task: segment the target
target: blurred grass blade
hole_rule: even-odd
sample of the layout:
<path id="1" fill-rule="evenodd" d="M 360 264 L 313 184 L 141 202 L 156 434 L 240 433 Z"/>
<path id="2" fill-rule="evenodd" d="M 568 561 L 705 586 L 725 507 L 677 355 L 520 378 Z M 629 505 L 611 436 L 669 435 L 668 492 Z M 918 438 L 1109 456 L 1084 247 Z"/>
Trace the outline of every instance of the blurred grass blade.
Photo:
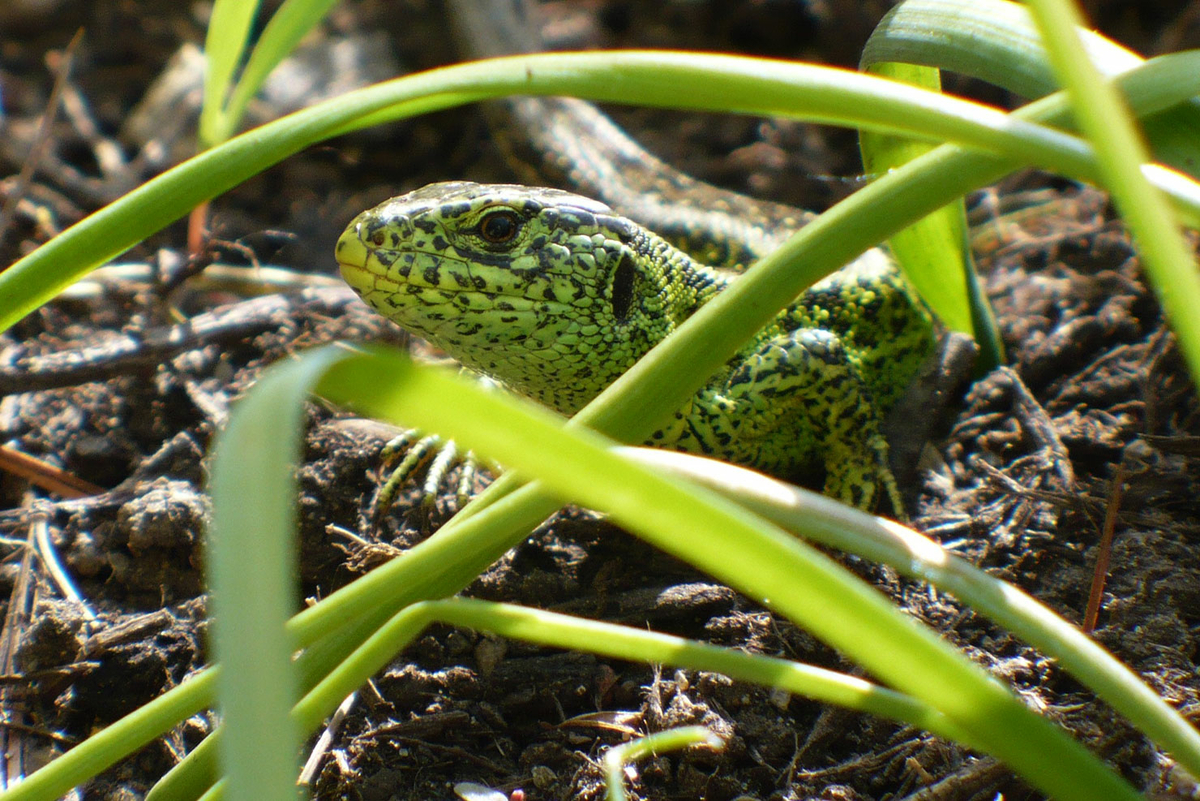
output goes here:
<path id="1" fill-rule="evenodd" d="M 1151 160 L 1128 108 L 1111 82 L 1103 78 L 1076 31 L 1085 23 L 1071 0 L 1030 0 L 1029 6 L 1040 29 L 1053 67 L 1065 86 L 1076 121 L 1093 143 L 1107 188 L 1132 235 L 1144 269 L 1149 276 L 1172 329 L 1178 338 L 1192 377 L 1200 377 L 1200 273 L 1192 250 L 1184 241 L 1177 216 L 1161 193 L 1150 184 L 1143 169 Z"/>
<path id="2" fill-rule="evenodd" d="M 206 35 L 205 50 L 206 65 L 204 87 L 204 96 L 198 135 L 201 149 L 206 149 L 226 139 L 228 134 L 221 135 L 229 127 L 225 120 L 225 105 L 229 96 L 234 74 L 241 63 L 259 5 L 259 0 L 216 0 L 213 6 Z"/>
<path id="3" fill-rule="evenodd" d="M 906 0 L 894 7 L 885 15 L 864 47 L 861 62 L 863 67 L 887 61 L 924 65 L 975 77 L 1029 99 L 1041 98 L 1060 87 L 1027 7 L 1009 0 Z M 1087 31 L 1088 50 L 1103 61 L 1109 74 L 1117 74 L 1135 67 L 1144 60 L 1134 52 L 1095 32 Z"/>
<path id="4" fill-rule="evenodd" d="M 298 610 L 295 465 L 300 456 L 305 391 L 340 355 L 331 348 L 302 361 L 295 372 L 268 371 L 240 403 L 215 442 L 210 486 L 214 515 L 206 555 L 211 592 L 212 642 L 215 659 L 223 665 L 219 680 L 219 705 L 225 731 L 221 754 L 229 799 L 273 799 L 294 801 L 300 736 L 289 715 L 300 693 L 292 660 L 293 642 L 284 630 L 287 620 Z"/>
<path id="5" fill-rule="evenodd" d="M 899 62 L 929 66 L 978 78 L 1028 98 L 1038 98 L 1056 90 L 1059 86 L 1028 9 L 1009 0 L 905 0 L 886 15 L 865 45 L 861 63 L 863 67 L 882 62 Z M 1176 102 L 1147 116 L 1143 124 L 1157 160 L 1193 176 L 1200 176 L 1200 97 Z M 1079 31 L 1096 67 L 1109 77 L 1131 70 L 1145 62 L 1139 55 L 1096 33 L 1085 29 Z"/>
<path id="6" fill-rule="evenodd" d="M 919 222 L 894 235 L 889 242 L 892 251 L 922 295 L 951 329 L 974 335 L 974 329 L 968 310 L 961 247 L 965 237 L 965 214 L 960 200 L 929 214 Z M 869 131 L 861 131 L 859 137 L 864 169 L 868 175 L 881 175 L 933 149 L 936 145 L 927 142 Z M 938 92 L 942 89 L 938 71 L 932 68 L 888 62 L 866 66 L 866 72 Z"/>
<path id="7" fill-rule="evenodd" d="M 256 43 L 224 110 L 225 126 L 222 139 L 230 137 L 237 128 L 248 104 L 259 90 L 273 69 L 290 54 L 305 35 L 321 21 L 338 0 L 285 0 L 270 20 Z"/>

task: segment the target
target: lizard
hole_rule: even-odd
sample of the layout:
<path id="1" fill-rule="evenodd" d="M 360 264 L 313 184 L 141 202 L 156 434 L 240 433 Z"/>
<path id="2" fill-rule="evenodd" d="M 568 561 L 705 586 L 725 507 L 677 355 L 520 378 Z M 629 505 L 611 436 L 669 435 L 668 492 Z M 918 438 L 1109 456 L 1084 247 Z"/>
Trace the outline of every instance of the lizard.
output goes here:
<path id="1" fill-rule="evenodd" d="M 598 201 L 562 190 L 516 185 L 449 182 L 432 184 L 359 213 L 338 240 L 335 254 L 345 281 L 376 311 L 443 350 L 465 366 L 563 414 L 575 413 L 736 277 L 732 273 L 694 257 Z M 809 479 L 823 473 L 823 493 L 858 508 L 871 511 L 885 495 L 896 516 L 905 516 L 900 494 L 888 463 L 888 444 L 880 430 L 883 417 L 903 394 L 935 346 L 938 326 L 886 252 L 875 249 L 810 287 L 738 351 L 646 444 L 717 457 L 787 478 Z"/>

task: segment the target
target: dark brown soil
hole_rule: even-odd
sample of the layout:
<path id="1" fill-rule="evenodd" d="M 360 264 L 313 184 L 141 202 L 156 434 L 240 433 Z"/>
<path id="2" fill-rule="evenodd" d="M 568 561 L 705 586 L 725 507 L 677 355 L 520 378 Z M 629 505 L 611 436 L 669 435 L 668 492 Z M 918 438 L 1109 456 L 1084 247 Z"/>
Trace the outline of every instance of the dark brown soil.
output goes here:
<path id="1" fill-rule="evenodd" d="M 99 486 L 104 492 L 68 501 L 6 473 L 0 482 L 5 555 L 0 584 L 18 647 L 0 670 L 18 677 L 1 688 L 11 753 L 23 752 L 30 770 L 45 753 L 85 737 L 174 685 L 205 661 L 201 546 L 207 513 L 201 460 L 213 432 L 262 367 L 305 347 L 336 340 L 403 341 L 401 334 L 336 286 L 249 299 L 217 281 L 189 279 L 182 222 L 128 253 L 123 262 L 156 265 L 170 282 L 108 280 L 52 302 L 0 337 L 0 442 Z M 1200 417 L 1196 394 L 1133 253 L 1103 196 L 1063 181 L 1025 173 L 977 200 L 976 245 L 1008 349 L 1009 366 L 980 378 L 944 422 L 935 458 L 917 488 L 916 526 L 1075 621 L 1081 620 L 1119 465 L 1125 478 L 1097 638 L 1186 714 L 1199 707 L 1194 631 L 1200 623 Z M 590 798 L 602 793 L 596 757 L 624 735 L 698 721 L 730 737 L 724 752 L 665 756 L 639 765 L 630 789 L 641 798 L 886 799 L 909 797 L 947 799 L 1038 798 L 1000 766 L 919 732 L 705 674 L 663 671 L 438 627 L 431 630 L 362 692 L 315 779 L 319 798 L 451 799 L 453 782 L 468 780 L 533 799 Z M 154 147 L 134 131 L 135 107 L 183 43 L 203 41 L 197 5 L 161 1 L 61 3 L 49 13 L 27 0 L 0 6 L 1 196 L 12 196 L 54 79 L 43 61 L 83 26 L 84 34 L 46 154 L 0 246 L 4 265 L 188 152 L 191 120 L 182 101 L 149 118 Z M 352 215 L 381 199 L 438 179 L 512 180 L 477 109 L 468 107 L 326 143 L 285 162 L 213 203 L 211 259 L 224 263 L 260 262 L 332 275 L 332 242 Z M 555 517 L 473 583 L 469 593 L 651 628 L 846 670 L 855 669 L 808 635 L 585 512 Z M 852 64 L 885 3 L 626 3 L 548 3 L 561 44 L 722 49 Z M 366 520 L 386 430 L 314 407 L 301 481 L 301 583 L 306 596 L 323 596 L 434 529 L 454 511 L 450 498 L 426 514 L 411 491 L 376 532 Z M 774 200 L 820 209 L 858 185 L 853 135 L 786 122 L 620 109 L 618 119 L 652 149 L 697 177 Z M 1153 798 L 1194 798 L 1200 789 L 1167 758 L 1047 659 L 939 593 L 854 561 L 855 569 L 1083 739 Z M 366 80 L 454 61 L 439 2 L 362 0 L 337 7 L 312 51 L 340 46 L 361 54 Z M 1091 3 L 1092 18 L 1107 34 L 1147 54 L 1197 46 L 1197 4 Z M 211 716 L 198 716 L 83 789 L 82 799 L 136 799 L 210 729 Z M 51 584 L 35 559 L 33 590 L 21 590 L 26 541 L 39 518 L 95 619 Z M 995 219 L 994 196 L 1036 203 L 1034 213 Z M 164 337 L 184 317 L 192 337 L 176 347 Z M 332 525 L 372 538 L 367 546 L 331 531 Z"/>

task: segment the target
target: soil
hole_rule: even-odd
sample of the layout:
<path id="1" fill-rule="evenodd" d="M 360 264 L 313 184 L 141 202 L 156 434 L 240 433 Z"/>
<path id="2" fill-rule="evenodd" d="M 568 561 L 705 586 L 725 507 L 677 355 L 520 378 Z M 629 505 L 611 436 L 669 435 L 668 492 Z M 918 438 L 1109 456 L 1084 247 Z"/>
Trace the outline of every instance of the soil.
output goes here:
<path id="1" fill-rule="evenodd" d="M 268 264 L 332 276 L 332 243 L 351 216 L 382 199 L 438 179 L 512 180 L 478 109 L 470 106 L 328 142 L 288 160 L 215 201 L 204 259 L 188 261 L 182 221 L 124 255 L 125 277 L 88 282 L 30 315 L 0 338 L 0 442 L 97 486 L 98 492 L 67 500 L 7 473 L 0 477 L 1 596 L 9 599 L 5 637 L 20 644 L 3 668 L 9 754 L 24 753 L 26 768 L 138 707 L 204 664 L 205 606 L 202 590 L 203 455 L 232 402 L 267 365 L 306 347 L 336 340 L 406 341 L 403 335 L 334 284 L 247 298 L 242 287 L 198 274 L 206 264 Z M 1134 252 L 1103 195 L 1066 181 L 1024 172 L 973 199 L 979 262 L 1008 350 L 1008 366 L 978 378 L 942 423 L 933 458 L 913 488 L 916 526 L 1075 621 L 1082 620 L 1106 516 L 1115 516 L 1112 566 L 1095 636 L 1187 715 L 1200 708 L 1195 632 L 1200 622 L 1200 404 Z M 668 755 L 639 764 L 629 788 L 639 798 L 895 799 L 1039 798 L 1001 766 L 921 732 L 703 673 L 672 671 L 559 652 L 443 627 L 430 630 L 361 692 L 314 779 L 317 798 L 450 799 L 454 782 L 473 781 L 527 799 L 592 798 L 603 792 L 597 755 L 627 734 L 698 721 L 730 737 L 725 751 Z M 146 94 L 184 44 L 202 42 L 205 4 L 12 0 L 0 8 L 0 90 L 3 100 L 0 196 L 19 201 L 0 250 L 4 265 L 188 153 L 192 122 L 186 98 L 155 107 Z M 468 594 L 617 621 L 850 671 L 855 668 L 810 636 L 584 511 L 558 514 L 475 581 Z M 548 3 L 558 44 L 722 49 L 851 65 L 886 3 L 638 3 Z M 313 406 L 301 478 L 301 585 L 306 598 L 323 596 L 437 528 L 455 509 L 450 497 L 423 511 L 409 491 L 377 529 L 368 519 L 387 430 Z M 860 184 L 853 135 L 789 122 L 625 109 L 616 118 L 656 153 L 705 181 L 803 207 L 821 209 Z M 1196 798 L 1200 786 L 1051 661 L 944 596 L 881 568 L 852 562 L 855 569 L 1097 751 L 1154 799 Z M 339 5 L 307 48 L 312 71 L 335 45 L 358 60 L 334 81 L 370 80 L 456 61 L 440 2 L 362 0 Z M 1146 55 L 1197 46 L 1200 5 L 1089 3 L 1090 18 L 1106 34 Z M 79 790 L 81 799 L 137 799 L 213 727 L 212 715 L 199 715 Z M 55 77 L 45 61 L 84 30 L 39 170 L 17 199 L 18 181 Z M 24 545 L 41 525 L 87 604 L 65 599 Z M 255 113 L 266 117 L 292 108 L 284 87 Z M 1002 100 L 994 91 L 951 79 L 948 88 Z M 998 203 L 1014 199 L 1034 211 L 997 217 Z"/>

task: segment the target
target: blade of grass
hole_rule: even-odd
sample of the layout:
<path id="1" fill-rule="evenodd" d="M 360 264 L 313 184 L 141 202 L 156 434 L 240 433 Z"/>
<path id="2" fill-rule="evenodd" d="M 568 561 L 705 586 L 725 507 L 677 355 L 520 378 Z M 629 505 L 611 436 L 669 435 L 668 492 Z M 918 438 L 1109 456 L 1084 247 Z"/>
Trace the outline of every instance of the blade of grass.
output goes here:
<path id="1" fill-rule="evenodd" d="M 1133 237 L 1147 273 L 1174 332 L 1179 338 L 1192 377 L 1200 377 L 1200 350 L 1193 345 L 1200 341 L 1200 273 L 1190 248 L 1184 242 L 1177 217 L 1161 193 L 1150 184 L 1143 169 L 1151 160 L 1127 107 L 1110 81 L 1103 79 L 1076 32 L 1084 20 L 1070 0 L 1029 0 L 1029 7 L 1042 34 L 1044 44 L 1055 71 L 1067 91 L 1077 123 L 1093 143 L 1108 188 Z"/>
<path id="2" fill-rule="evenodd" d="M 96 733 L 0 794 L 2 801 L 52 801 L 70 792 L 72 788 L 104 770 L 189 717 L 204 710 L 211 702 L 219 670 L 213 666 L 188 678 L 186 682 Z"/>
<path id="3" fill-rule="evenodd" d="M 604 438 L 585 430 L 566 430 L 552 413 L 515 399 L 487 393 L 435 368 L 415 365 L 402 353 L 371 349 L 361 356 L 349 357 L 332 366 L 318 391 L 328 399 L 377 416 L 426 430 L 441 430 L 459 441 L 541 481 L 560 496 L 609 513 L 616 522 L 654 546 L 681 558 L 781 613 L 850 656 L 888 684 L 940 710 L 980 744 L 1051 795 L 1064 798 L 1137 798 L 1132 789 L 1047 721 L 1028 710 L 998 683 L 987 677 L 934 634 L 903 617 L 883 597 L 827 557 L 718 496 L 662 478 L 606 450 Z M 384 384 L 381 375 L 396 379 Z"/>
<path id="4" fill-rule="evenodd" d="M 305 649 L 296 660 L 296 671 L 299 675 L 300 685 L 306 693 L 321 681 L 393 614 L 391 609 L 367 605 L 354 620 L 347 621 L 338 629 Z M 146 801 L 189 801 L 198 797 L 218 779 L 217 750 L 224 737 L 222 726 L 218 726 L 206 739 L 158 781 L 146 796 Z M 260 530 L 260 536 L 287 539 L 291 532 L 283 529 L 265 527 Z M 278 458 L 291 442 L 269 443 L 267 448 Z M 419 592 L 424 575 L 417 571 L 408 571 L 413 583 Z M 279 518 L 273 517 L 265 522 L 278 524 Z M 188 691 L 186 685 L 169 692 Z M 485 565 L 474 570 L 470 575 L 477 575 Z"/>
<path id="5" fill-rule="evenodd" d="M 228 137 L 220 134 L 224 126 L 224 110 L 233 76 L 242 59 L 259 6 L 259 0 L 217 0 L 213 6 L 206 34 L 205 51 L 206 64 L 204 86 L 204 97 L 199 125 L 198 137 L 201 149 L 211 147 Z"/>
<path id="6" fill-rule="evenodd" d="M 863 64 L 892 61 L 931 66 L 976 77 L 1030 99 L 1054 92 L 1058 85 L 1035 26 L 1026 7 L 1006 0 L 907 0 L 893 8 L 875 30 L 864 49 Z M 1157 158 L 1173 168 L 1196 175 L 1200 157 L 1200 98 L 1193 98 L 1182 104 L 1172 103 L 1145 118 L 1144 125 Z M 1110 76 L 1132 69 L 1144 61 L 1139 55 L 1091 31 L 1079 30 L 1087 49 L 1100 70 Z M 1073 121 L 1066 120 L 1064 127 L 1073 128 Z"/>
<path id="7" fill-rule="evenodd" d="M 222 141 L 232 135 L 238 126 L 248 104 L 261 87 L 270 73 L 283 59 L 289 55 L 304 36 L 319 23 L 338 0 L 285 0 L 272 17 L 255 46 L 239 79 L 230 96 L 223 114 L 224 126 L 220 132 Z"/>
<path id="8" fill-rule="evenodd" d="M 295 723 L 306 731 L 315 730 L 341 700 L 394 659 L 398 653 L 434 623 L 466 627 L 545 646 L 588 652 L 616 659 L 717 672 L 732 678 L 779 689 L 815 700 L 904 722 L 953 740 L 969 742 L 971 736 L 928 705 L 859 678 L 782 659 L 764 656 L 648 631 L 513 605 L 460 598 L 416 603 L 401 610 L 299 702 L 294 712 Z"/>
<path id="9" fill-rule="evenodd" d="M 211 591 L 212 641 L 215 659 L 225 666 L 218 683 L 219 706 L 226 734 L 223 740 L 222 765 L 230 798 L 294 800 L 300 735 L 287 715 L 298 697 L 298 682 L 292 660 L 293 645 L 284 625 L 298 607 L 294 577 L 299 573 L 293 536 L 263 536 L 262 531 L 294 532 L 296 527 L 296 491 L 295 464 L 300 458 L 300 441 L 294 436 L 283 438 L 290 449 L 270 448 L 276 433 L 251 406 L 245 414 L 235 414 L 215 439 L 213 449 L 218 453 L 237 448 L 238 458 L 213 461 L 209 486 L 214 508 L 206 555 L 208 581 Z M 294 386 L 312 383 L 340 357 L 337 351 L 330 350 L 303 362 L 309 373 L 296 379 L 269 372 L 255 386 L 256 402 L 267 405 L 276 425 L 293 432 L 303 431 L 303 404 L 295 398 Z M 251 508 L 240 501 L 251 488 L 257 501 Z"/>
<path id="10" fill-rule="evenodd" d="M 647 757 L 702 744 L 715 751 L 723 748 L 724 742 L 719 736 L 701 726 L 686 726 L 655 733 L 608 749 L 603 758 L 607 801 L 626 801 L 627 796 L 624 789 L 624 773 L 626 764 Z"/>
<path id="11" fill-rule="evenodd" d="M 1096 177 L 1089 149 L 1076 138 L 1009 117 L 992 109 L 859 74 L 804 65 L 716 55 L 626 52 L 529 55 L 447 67 L 359 90 L 252 130 L 181 164 L 82 221 L 0 273 L 0 330 L 4 330 L 84 273 L 254 173 L 327 136 L 385 118 L 393 119 L 513 92 L 573 94 L 600 100 L 783 115 L 927 137 L 934 135 L 961 140 L 986 151 L 1007 153 L 1017 163 L 1034 163 L 1086 179 Z M 1200 199 L 1192 198 L 1194 218 L 1200 218 Z M 1179 79 L 1196 85 L 1196 73 Z M 683 93 L 681 86 L 695 87 L 694 93 Z"/>
<path id="12" fill-rule="evenodd" d="M 737 466 L 684 454 L 644 448 L 623 448 L 622 452 L 642 463 L 701 484 L 730 497 L 760 515 L 809 540 L 889 566 L 911 579 L 924 581 L 960 599 L 978 613 L 994 621 L 1057 660 L 1079 680 L 1185 765 L 1200 765 L 1200 732 L 1128 668 L 1082 631 L 1015 586 L 994 577 L 949 552 L 930 539 L 895 522 L 863 514 L 810 491 L 798 488 Z"/>
<path id="13" fill-rule="evenodd" d="M 1059 86 L 1037 30 L 1027 8 L 1010 0 L 906 0 L 890 10 L 881 21 L 864 47 L 861 62 L 863 66 L 884 62 L 898 62 L 930 66 L 978 78 L 1027 98 L 1038 98 L 1054 92 Z M 1136 53 L 1097 33 L 1088 30 L 1086 36 L 1089 50 L 1104 61 L 1111 75 L 1135 68 L 1143 60 Z"/>
<path id="14" fill-rule="evenodd" d="M 948 328 L 972 335 L 980 345 L 980 372 L 986 372 L 1003 362 L 1003 346 L 989 306 L 983 293 L 970 251 L 964 201 L 960 198 L 889 238 L 889 248 L 921 295 Z M 933 145 L 908 138 L 888 136 L 863 130 L 860 134 L 860 146 L 865 171 L 872 175 L 882 174 L 932 150 Z M 941 91 L 940 75 L 937 69 L 893 62 L 881 62 L 865 66 L 868 72 L 923 87 L 932 91 Z"/>

